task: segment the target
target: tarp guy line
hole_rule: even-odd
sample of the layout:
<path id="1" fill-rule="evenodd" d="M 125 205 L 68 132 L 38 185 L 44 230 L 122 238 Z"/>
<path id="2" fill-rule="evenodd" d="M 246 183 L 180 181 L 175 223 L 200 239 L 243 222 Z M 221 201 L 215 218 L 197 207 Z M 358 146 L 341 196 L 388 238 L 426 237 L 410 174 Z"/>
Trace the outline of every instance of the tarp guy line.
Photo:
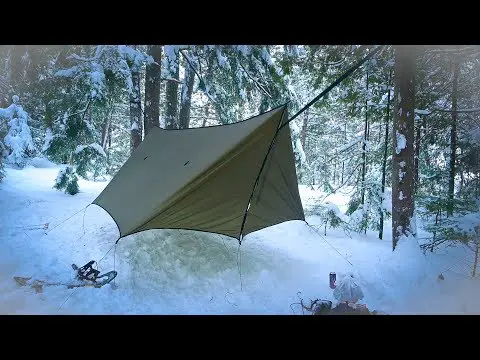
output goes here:
<path id="1" fill-rule="evenodd" d="M 383 44 L 375 49 L 361 60 L 354 65 L 324 90 L 294 115 L 280 127 L 280 129 L 287 125 L 287 124 L 293 120 L 310 107 L 317 101 L 323 97 L 327 94 L 342 81 L 349 76 L 358 68 L 361 66 L 380 50 L 385 46 Z"/>

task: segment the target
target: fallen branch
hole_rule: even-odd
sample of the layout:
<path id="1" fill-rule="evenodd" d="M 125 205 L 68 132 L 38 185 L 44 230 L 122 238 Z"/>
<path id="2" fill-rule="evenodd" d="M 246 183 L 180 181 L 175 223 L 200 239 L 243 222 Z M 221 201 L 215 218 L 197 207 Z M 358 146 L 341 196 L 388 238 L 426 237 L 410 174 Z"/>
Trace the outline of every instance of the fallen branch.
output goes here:
<path id="1" fill-rule="evenodd" d="M 301 292 L 298 292 L 297 295 L 299 297 L 300 301 L 289 305 L 293 313 L 294 311 L 292 307 L 294 305 L 300 305 L 302 309 L 302 315 L 306 315 L 305 314 L 304 310 L 306 310 L 312 314 L 313 315 L 322 315 L 328 313 L 326 312 L 330 312 L 332 303 L 331 301 L 318 299 L 312 300 L 310 298 L 310 305 L 308 306 L 304 304 L 303 300 L 300 296 Z"/>

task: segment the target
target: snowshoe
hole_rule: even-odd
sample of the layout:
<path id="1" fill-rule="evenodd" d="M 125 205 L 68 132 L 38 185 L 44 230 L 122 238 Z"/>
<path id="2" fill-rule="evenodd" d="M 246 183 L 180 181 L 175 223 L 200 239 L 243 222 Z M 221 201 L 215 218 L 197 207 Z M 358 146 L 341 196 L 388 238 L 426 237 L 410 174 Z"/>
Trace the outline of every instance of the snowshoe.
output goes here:
<path id="1" fill-rule="evenodd" d="M 111 282 L 117 275 L 117 271 L 110 271 L 100 275 L 100 271 L 96 270 L 92 266 L 95 262 L 93 260 L 79 268 L 76 264 L 72 264 L 72 268 L 77 272 L 75 282 L 68 283 L 60 282 L 51 282 L 43 280 L 33 279 L 30 277 L 23 277 L 15 276 L 13 277 L 16 283 L 20 286 L 30 286 L 38 293 L 42 293 L 45 286 L 67 286 L 68 289 L 79 287 L 92 287 L 99 288 Z"/>
<path id="2" fill-rule="evenodd" d="M 101 275 L 99 271 L 91 266 L 96 262 L 93 260 L 79 268 L 76 264 L 72 264 L 72 268 L 77 272 L 76 276 L 78 280 L 83 281 L 91 281 L 92 283 L 91 285 L 98 288 L 103 286 L 111 282 L 117 275 L 117 271 L 110 271 Z M 89 286 L 82 283 L 82 285 L 68 285 L 69 288 L 80 286 Z M 97 281 L 102 278 L 106 278 L 103 281 Z"/>

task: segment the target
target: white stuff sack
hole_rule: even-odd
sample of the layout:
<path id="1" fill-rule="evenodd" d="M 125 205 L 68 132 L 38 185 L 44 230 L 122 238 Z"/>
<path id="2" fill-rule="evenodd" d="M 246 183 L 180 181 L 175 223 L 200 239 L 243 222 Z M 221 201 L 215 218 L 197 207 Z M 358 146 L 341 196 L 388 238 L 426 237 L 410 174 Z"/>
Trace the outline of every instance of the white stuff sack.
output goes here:
<path id="1" fill-rule="evenodd" d="M 340 302 L 342 301 L 346 301 L 355 303 L 356 302 L 364 297 L 363 291 L 357 283 L 353 275 L 354 274 L 347 274 L 341 278 L 333 293 L 335 299 Z"/>

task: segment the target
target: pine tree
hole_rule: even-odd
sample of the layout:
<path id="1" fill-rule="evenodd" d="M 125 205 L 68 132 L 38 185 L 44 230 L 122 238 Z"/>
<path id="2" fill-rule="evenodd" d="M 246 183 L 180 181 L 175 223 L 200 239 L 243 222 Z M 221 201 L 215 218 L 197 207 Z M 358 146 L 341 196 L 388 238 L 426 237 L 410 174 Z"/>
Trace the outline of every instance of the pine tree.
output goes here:
<path id="1" fill-rule="evenodd" d="M 392 220 L 392 229 L 393 251 L 402 236 L 416 235 L 414 215 L 414 153 L 413 149 L 414 137 L 415 81 L 415 49 L 407 46 L 395 46 L 395 109 L 393 127 L 394 139 L 393 143 L 394 149 L 393 157 L 392 188 L 392 205 L 394 209 Z"/>
<path id="2" fill-rule="evenodd" d="M 14 95 L 12 99 L 13 103 L 6 109 L 0 109 L 0 121 L 5 121 L 8 125 L 8 132 L 4 138 L 2 146 L 6 152 L 6 161 L 19 167 L 24 167 L 28 158 L 33 157 L 36 153 L 36 149 L 33 142 L 29 125 L 29 116 L 28 114 L 19 103 L 19 96 Z"/>
<path id="3" fill-rule="evenodd" d="M 79 193 L 78 178 L 74 169 L 72 166 L 68 166 L 65 168 L 60 170 L 55 180 L 54 188 L 58 190 L 63 191 L 67 194 L 72 195 Z"/>
<path id="4" fill-rule="evenodd" d="M 106 46 L 102 45 L 87 49 L 79 49 L 81 54 L 72 53 L 73 49 L 67 49 L 60 57 L 58 66 L 51 81 L 55 86 L 56 93 L 51 94 L 47 109 L 48 121 L 53 136 L 45 147 L 45 152 L 52 160 L 63 163 L 79 165 L 78 174 L 86 177 L 90 171 L 96 177 L 106 172 L 108 164 L 108 156 L 105 152 L 107 145 L 111 140 L 111 127 L 120 128 L 117 123 L 113 124 L 107 119 L 112 116 L 118 104 L 125 102 L 129 95 L 138 90 L 139 86 L 132 81 L 132 68 L 138 69 L 149 60 L 148 56 L 128 46 Z M 141 116 L 137 119 L 141 124 Z"/>

